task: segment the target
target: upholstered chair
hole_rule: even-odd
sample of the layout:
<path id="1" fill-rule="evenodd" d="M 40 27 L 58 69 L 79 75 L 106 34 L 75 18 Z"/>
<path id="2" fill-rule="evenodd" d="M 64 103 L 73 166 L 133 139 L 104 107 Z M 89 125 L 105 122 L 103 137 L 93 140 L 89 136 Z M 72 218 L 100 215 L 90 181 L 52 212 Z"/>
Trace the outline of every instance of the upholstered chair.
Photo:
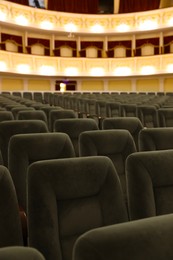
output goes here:
<path id="1" fill-rule="evenodd" d="M 36 133 L 32 134 L 20 134 L 12 136 L 9 143 L 9 168 L 16 190 L 19 206 L 26 211 L 26 183 L 27 171 L 30 164 L 36 161 L 63 158 L 67 158 L 74 157 L 75 155 L 74 149 L 70 139 L 68 135 L 64 133 Z"/>
<path id="2" fill-rule="evenodd" d="M 169 214 L 164 216 L 158 216 L 150 218 L 123 223 L 106 227 L 97 228 L 87 232 L 79 237 L 75 244 L 73 252 L 73 260 L 98 260 L 102 259 L 117 260 L 127 260 L 131 259 L 136 260 L 152 260 L 156 259 L 163 260 L 172 260 L 173 258 L 172 242 L 173 238 L 173 214 Z"/>
<path id="3" fill-rule="evenodd" d="M 31 107 L 26 107 L 28 106 L 20 105 L 22 106 L 12 108 L 12 110 L 11 111 L 14 117 L 14 119 L 17 119 L 18 115 L 19 112 L 22 111 L 26 111 L 30 110 L 34 111 L 35 109 Z"/>
<path id="4" fill-rule="evenodd" d="M 6 247 L 0 248 L 0 260 L 45 260 L 45 259 L 41 253 L 37 250 L 33 248 L 29 247 L 16 246 L 12 246 L 10 247 Z"/>
<path id="5" fill-rule="evenodd" d="M 74 111 L 70 109 L 58 110 L 57 109 L 55 110 L 50 111 L 49 116 L 49 129 L 52 133 L 54 130 L 54 124 L 56 120 L 60 119 L 71 118 L 75 118 L 77 117 L 75 112 Z"/>
<path id="6" fill-rule="evenodd" d="M 139 134 L 139 150 L 142 151 L 149 151 L 162 150 L 173 149 L 173 127 L 161 127 L 157 128 L 154 128 L 142 129 Z"/>
<path id="7" fill-rule="evenodd" d="M 173 150 L 160 150 L 158 151 L 151 151 L 139 152 L 129 155 L 126 162 L 127 193 L 128 204 L 129 212 L 129 216 L 131 220 L 141 219 L 144 218 L 173 213 L 173 154 Z"/>
<path id="8" fill-rule="evenodd" d="M 26 110 L 24 111 L 19 111 L 17 117 L 18 120 L 41 120 L 45 122 L 46 124 L 47 122 L 47 118 L 45 113 L 43 113 L 45 112 L 41 110 L 37 110 L 31 111 L 33 110 L 29 111 L 31 110 L 26 111 Z"/>
<path id="9" fill-rule="evenodd" d="M 30 165 L 28 173 L 28 217 L 29 239 L 29 245 L 39 250 L 47 260 L 59 259 L 60 260 L 71 260 L 73 247 L 76 240 L 79 236 L 87 231 L 98 227 L 111 225 L 128 221 L 127 211 L 123 200 L 123 196 L 118 176 L 114 167 L 110 159 L 102 156 L 100 157 L 70 158 L 36 162 Z"/>
<path id="10" fill-rule="evenodd" d="M 118 118 L 107 118 L 103 120 L 103 128 L 104 130 L 109 129 L 124 129 L 128 130 L 131 134 L 133 138 L 136 145 L 137 151 L 139 148 L 138 143 L 139 133 L 143 128 L 143 126 L 139 118 L 135 117 L 120 117 Z"/>
<path id="11" fill-rule="evenodd" d="M 158 111 L 159 123 L 160 127 L 173 127 L 173 109 L 172 107 L 168 108 L 168 107 L 166 108 L 159 108 Z"/>
<path id="12" fill-rule="evenodd" d="M 15 246 L 22 246 L 23 244 L 22 230 L 19 212 L 15 188 L 9 171 L 7 168 L 1 165 L 0 168 L 0 247 Z"/>
<path id="13" fill-rule="evenodd" d="M 59 119 L 55 121 L 54 126 L 54 131 L 57 132 L 63 132 L 69 135 L 70 138 L 74 147 L 75 152 L 76 156 L 79 156 L 79 136 L 82 132 L 87 131 L 94 130 L 98 130 L 98 126 L 95 120 L 90 118 L 69 118 L 67 119 Z"/>
<path id="14" fill-rule="evenodd" d="M 0 122 L 12 120 L 14 120 L 14 117 L 11 111 L 0 111 Z"/>
<path id="15" fill-rule="evenodd" d="M 157 127 L 159 126 L 158 113 L 158 108 L 157 110 L 156 106 L 152 105 L 141 105 L 137 107 L 137 110 L 138 116 L 144 127 L 150 128 Z"/>
<path id="16" fill-rule="evenodd" d="M 38 120 L 14 120 L 12 121 L 1 122 L 0 125 L 0 150 L 1 148 L 2 157 L 4 165 L 8 167 L 8 147 L 9 141 L 12 136 L 16 134 L 35 133 L 41 133 L 48 132 L 48 130 L 47 126 L 44 121 Z"/>
<path id="17" fill-rule="evenodd" d="M 122 188 L 126 198 L 126 190 L 125 167 L 125 162 L 127 157 L 132 153 L 136 152 L 136 147 L 132 136 L 128 130 L 120 129 L 112 129 L 110 130 L 109 130 L 86 131 L 80 134 L 79 141 L 79 155 L 82 156 L 108 156 L 112 161 L 116 169 L 119 176 L 121 182 Z"/>

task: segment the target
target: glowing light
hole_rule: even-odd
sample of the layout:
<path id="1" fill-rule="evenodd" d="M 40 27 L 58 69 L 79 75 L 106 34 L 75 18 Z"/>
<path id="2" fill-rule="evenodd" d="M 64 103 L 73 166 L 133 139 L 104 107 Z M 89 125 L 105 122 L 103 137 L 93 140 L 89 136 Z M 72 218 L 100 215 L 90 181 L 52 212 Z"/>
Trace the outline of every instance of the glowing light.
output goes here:
<path id="1" fill-rule="evenodd" d="M 105 72 L 103 68 L 99 67 L 94 67 L 96 68 L 92 68 L 90 71 L 90 75 L 93 76 L 104 76 L 105 74 Z"/>
<path id="2" fill-rule="evenodd" d="M 154 74 L 156 71 L 155 67 L 151 66 L 143 66 L 141 69 L 140 73 L 144 75 L 147 75 Z"/>
<path id="3" fill-rule="evenodd" d="M 61 84 L 60 82 L 60 92 L 65 92 L 66 90 L 66 84 L 62 82 Z"/>
<path id="4" fill-rule="evenodd" d="M 173 73 L 173 64 L 169 64 L 166 69 L 168 73 Z"/>
<path id="5" fill-rule="evenodd" d="M 168 22 L 169 27 L 170 26 L 173 26 L 173 17 L 171 17 Z"/>
<path id="6" fill-rule="evenodd" d="M 17 21 L 15 22 L 19 25 L 26 26 L 28 25 L 28 21 L 26 17 L 22 15 L 18 15 L 20 16 L 17 16 L 15 20 Z"/>
<path id="7" fill-rule="evenodd" d="M 77 28 L 75 24 L 71 22 L 72 23 L 69 23 L 64 26 L 65 30 L 65 31 L 70 32 L 74 32 L 78 29 Z"/>
<path id="8" fill-rule="evenodd" d="M 18 72 L 23 74 L 27 74 L 30 73 L 30 66 L 27 64 L 19 64 L 16 69 L 17 69 Z"/>
<path id="9" fill-rule="evenodd" d="M 124 23 L 121 24 L 116 27 L 116 30 L 119 32 L 125 32 L 129 31 L 129 27 L 130 29 L 129 25 L 128 25 Z"/>
<path id="10" fill-rule="evenodd" d="M 119 76 L 125 76 L 130 75 L 132 71 L 131 72 L 131 68 L 124 66 L 123 67 L 119 67 L 114 70 L 114 75 Z"/>
<path id="11" fill-rule="evenodd" d="M 0 10 L 0 20 L 2 21 L 6 21 L 7 19 L 7 14 Z"/>
<path id="12" fill-rule="evenodd" d="M 7 70 L 7 66 L 5 62 L 1 61 L 0 62 L 0 71 L 6 71 Z"/>
<path id="13" fill-rule="evenodd" d="M 156 21 L 150 20 L 146 20 L 142 22 L 141 22 L 139 26 L 139 29 L 142 30 L 152 30 L 157 28 L 158 27 L 158 23 Z"/>
<path id="14" fill-rule="evenodd" d="M 51 66 L 46 66 L 44 65 L 39 68 L 39 73 L 42 75 L 46 75 L 44 76 L 49 75 L 55 75 L 55 68 Z"/>
<path id="15" fill-rule="evenodd" d="M 78 74 L 78 69 L 75 67 L 67 67 L 65 70 L 65 75 L 70 76 L 77 76 Z"/>
<path id="16" fill-rule="evenodd" d="M 49 21 L 43 21 L 40 23 L 40 27 L 43 29 L 47 30 L 51 30 L 53 28 L 53 24 Z"/>
<path id="17" fill-rule="evenodd" d="M 103 26 L 101 26 L 101 25 L 97 23 L 91 27 L 91 32 L 96 33 L 102 33 L 104 30 Z"/>

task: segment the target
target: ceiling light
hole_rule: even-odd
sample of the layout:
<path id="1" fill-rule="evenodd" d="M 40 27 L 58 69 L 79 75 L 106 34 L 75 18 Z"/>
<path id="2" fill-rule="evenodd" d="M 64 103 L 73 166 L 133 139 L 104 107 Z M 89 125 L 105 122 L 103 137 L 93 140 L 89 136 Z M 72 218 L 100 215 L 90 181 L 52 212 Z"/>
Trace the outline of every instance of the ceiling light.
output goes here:
<path id="1" fill-rule="evenodd" d="M 27 26 L 28 25 L 28 21 L 26 17 L 22 15 L 18 15 L 20 16 L 17 16 L 15 20 L 18 25 Z"/>

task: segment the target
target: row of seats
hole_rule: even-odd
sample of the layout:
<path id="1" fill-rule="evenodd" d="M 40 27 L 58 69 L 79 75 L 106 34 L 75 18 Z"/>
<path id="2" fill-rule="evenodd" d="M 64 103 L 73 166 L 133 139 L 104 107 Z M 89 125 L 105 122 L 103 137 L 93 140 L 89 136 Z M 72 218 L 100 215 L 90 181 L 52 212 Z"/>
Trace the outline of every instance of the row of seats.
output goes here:
<path id="1" fill-rule="evenodd" d="M 164 95 L 165 96 L 147 95 L 141 95 L 137 94 L 131 95 L 130 94 L 126 95 L 120 95 L 116 94 L 112 95 L 108 94 L 101 95 L 83 94 L 76 95 L 69 94 L 59 95 L 57 94 L 52 96 L 54 96 L 54 100 L 53 105 L 48 103 L 44 104 L 42 98 L 40 102 L 33 100 L 23 99 L 23 98 L 10 95 L 6 95 L 1 98 L 1 108 L 4 109 L 9 110 L 13 113 L 14 117 L 20 119 L 28 117 L 28 115 L 33 114 L 33 111 L 27 111 L 30 110 L 38 110 L 35 117 L 40 118 L 48 122 L 48 126 L 50 130 L 52 130 L 54 121 L 58 116 L 60 114 L 67 114 L 66 117 L 93 118 L 95 119 L 100 129 L 102 129 L 102 122 L 104 118 L 111 117 L 138 117 L 142 123 L 144 127 L 168 127 L 173 126 L 173 101 L 172 96 Z M 54 112 L 51 110 L 67 110 L 68 112 Z M 42 114 L 44 110 L 45 114 Z"/>
<path id="2" fill-rule="evenodd" d="M 128 211 L 125 204 L 122 191 L 117 172 L 111 160 L 105 156 L 96 156 L 47 160 L 32 162 L 28 168 L 27 181 L 27 206 L 28 228 L 28 245 L 35 248 L 42 253 L 47 260 L 60 259 L 91 259 L 99 259 L 99 252 L 105 254 L 110 247 L 113 253 L 107 252 L 109 257 L 105 259 L 112 259 L 117 254 L 117 259 L 128 259 L 130 251 L 134 255 L 134 259 L 165 259 L 165 251 L 169 252 L 166 259 L 171 259 L 172 253 L 172 227 L 173 220 L 172 215 L 173 211 L 172 204 L 172 170 L 173 166 L 172 162 L 173 150 L 166 150 L 162 151 L 137 152 L 130 155 L 126 161 L 127 195 Z M 11 176 L 7 168 L 0 166 L 1 179 L 1 198 L 0 205 L 2 209 L 1 231 L 3 247 L 5 246 L 22 245 L 22 240 L 19 216 L 17 202 L 17 198 Z M 118 254 L 115 250 L 118 238 L 122 237 L 120 245 L 128 244 L 128 251 L 124 250 L 120 246 L 124 258 L 120 257 L 120 248 Z M 140 248 L 133 250 L 128 241 L 139 244 Z M 168 239 L 166 242 L 162 235 L 165 234 Z M 108 240 L 104 249 L 104 240 Z M 157 244 L 164 240 L 164 245 Z M 151 258 L 157 256 L 161 253 L 160 258 Z M 139 258 L 144 255 L 147 258 Z M 118 234 L 117 239 L 113 240 Z M 86 246 L 87 252 L 84 251 Z M 4 196 L 8 193 L 8 197 Z M 153 250 L 153 242 L 155 246 Z"/>

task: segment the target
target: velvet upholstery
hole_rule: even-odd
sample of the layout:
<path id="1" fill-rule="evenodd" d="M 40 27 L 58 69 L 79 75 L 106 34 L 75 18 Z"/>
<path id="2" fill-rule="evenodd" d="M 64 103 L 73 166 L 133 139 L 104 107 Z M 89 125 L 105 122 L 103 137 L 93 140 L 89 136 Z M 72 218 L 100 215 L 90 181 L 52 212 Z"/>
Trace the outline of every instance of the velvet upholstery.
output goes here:
<path id="1" fill-rule="evenodd" d="M 22 111 L 26 111 L 30 110 L 34 111 L 34 108 L 25 106 L 23 105 L 24 106 L 20 105 L 22 106 L 12 108 L 12 110 L 11 111 L 14 117 L 14 119 L 17 119 L 18 115 L 19 112 Z"/>
<path id="2" fill-rule="evenodd" d="M 19 213 L 19 211 L 16 194 L 13 182 L 12 181 L 11 176 L 8 169 L 5 167 L 1 165 L 0 168 L 0 247 L 13 246 L 18 246 L 23 245 L 22 231 Z"/>
<path id="3" fill-rule="evenodd" d="M 165 128 L 159 127 L 161 128 L 156 128 L 142 129 L 139 134 L 139 147 L 140 151 L 149 151 L 162 150 L 173 149 L 173 127 L 163 127 Z"/>
<path id="4" fill-rule="evenodd" d="M 18 200 L 21 207 L 26 211 L 26 184 L 27 170 L 29 165 L 35 161 L 53 159 L 74 157 L 75 153 L 70 139 L 68 135 L 64 133 L 37 133 L 33 134 L 23 134 L 15 135 L 10 139 L 9 146 L 9 168 L 16 190 Z"/>
<path id="5" fill-rule="evenodd" d="M 173 260 L 173 251 L 172 247 L 173 235 L 173 214 L 169 214 L 164 216 L 158 216 L 150 218 L 123 223 L 106 227 L 97 228 L 87 232 L 79 237 L 75 244 L 74 249 L 73 256 L 73 260 L 100 260 L 102 259 L 109 260 Z"/>
<path id="6" fill-rule="evenodd" d="M 10 247 L 6 247 L 0 248 L 0 260 L 45 260 L 45 259 L 41 253 L 37 250 L 33 248 L 29 247 L 16 246 L 12 246 Z"/>
<path id="7" fill-rule="evenodd" d="M 79 146 L 78 142 L 79 136 L 82 132 L 92 130 L 98 130 L 98 126 L 95 120 L 90 118 L 72 118 L 68 119 L 60 119 L 55 121 L 54 126 L 54 131 L 57 132 L 64 132 L 68 134 L 71 140 L 74 147 L 75 152 L 76 156 L 79 156 Z"/>
<path id="8" fill-rule="evenodd" d="M 35 133 L 48 132 L 48 129 L 45 123 L 45 122 L 38 120 L 23 120 L 19 121 L 17 120 L 13 120 L 4 122 L 6 121 L 0 123 L 0 149 L 2 154 L 3 162 L 5 166 L 8 166 L 8 147 L 9 141 L 12 136 L 16 134 L 29 133 Z"/>
<path id="9" fill-rule="evenodd" d="M 136 149 L 138 150 L 139 149 L 138 142 L 139 133 L 143 128 L 143 126 L 139 118 L 135 117 L 121 117 L 117 118 L 107 118 L 103 120 L 103 128 L 104 130 L 109 129 L 124 129 L 128 130 L 131 134 L 133 138 L 136 145 Z"/>
<path id="10" fill-rule="evenodd" d="M 132 220 L 149 217 L 173 213 L 173 150 L 160 150 L 158 151 L 139 152 L 131 155 L 127 158 L 126 165 L 127 189 L 128 204 L 129 212 L 130 219 Z"/>
<path id="11" fill-rule="evenodd" d="M 157 127 L 159 126 L 158 113 L 158 112 L 157 108 L 153 105 L 141 105 L 137 107 L 137 110 L 138 116 L 142 123 L 144 127 L 150 128 Z"/>
<path id="12" fill-rule="evenodd" d="M 127 211 L 124 204 L 122 191 L 118 176 L 110 159 L 106 157 L 92 157 L 63 159 L 37 162 L 30 165 L 28 173 L 28 217 L 29 239 L 29 245 L 35 247 L 44 255 L 47 260 L 51 260 L 55 259 L 62 260 L 72 260 L 72 255 L 73 245 L 78 237 L 85 232 L 94 228 L 120 223 L 128 221 Z"/>
<path id="13" fill-rule="evenodd" d="M 128 130 L 116 129 L 114 129 L 109 130 L 86 131 L 80 134 L 79 141 L 79 155 L 82 156 L 100 156 L 98 155 L 108 156 L 112 161 L 116 169 L 120 179 L 124 193 L 126 194 L 125 171 L 125 162 L 128 155 L 134 152 L 136 152 L 136 147 L 133 138 L 129 132 Z"/>
<path id="14" fill-rule="evenodd" d="M 68 109 L 66 110 L 54 110 L 50 111 L 49 118 L 49 130 L 53 132 L 54 130 L 54 124 L 56 120 L 60 119 L 71 118 L 75 118 L 77 117 L 75 112 L 72 110 Z"/>
<path id="15" fill-rule="evenodd" d="M 18 120 L 41 120 L 45 122 L 46 124 L 47 122 L 47 118 L 44 112 L 45 111 L 40 110 L 28 111 L 30 110 L 26 111 L 26 110 L 24 111 L 19 111 L 17 117 Z"/>
<path id="16" fill-rule="evenodd" d="M 11 111 L 0 111 L 0 122 L 11 120 L 14 120 L 14 117 Z"/>
<path id="17" fill-rule="evenodd" d="M 172 107 L 170 108 L 160 108 L 158 109 L 159 123 L 160 127 L 173 127 L 173 109 Z"/>

